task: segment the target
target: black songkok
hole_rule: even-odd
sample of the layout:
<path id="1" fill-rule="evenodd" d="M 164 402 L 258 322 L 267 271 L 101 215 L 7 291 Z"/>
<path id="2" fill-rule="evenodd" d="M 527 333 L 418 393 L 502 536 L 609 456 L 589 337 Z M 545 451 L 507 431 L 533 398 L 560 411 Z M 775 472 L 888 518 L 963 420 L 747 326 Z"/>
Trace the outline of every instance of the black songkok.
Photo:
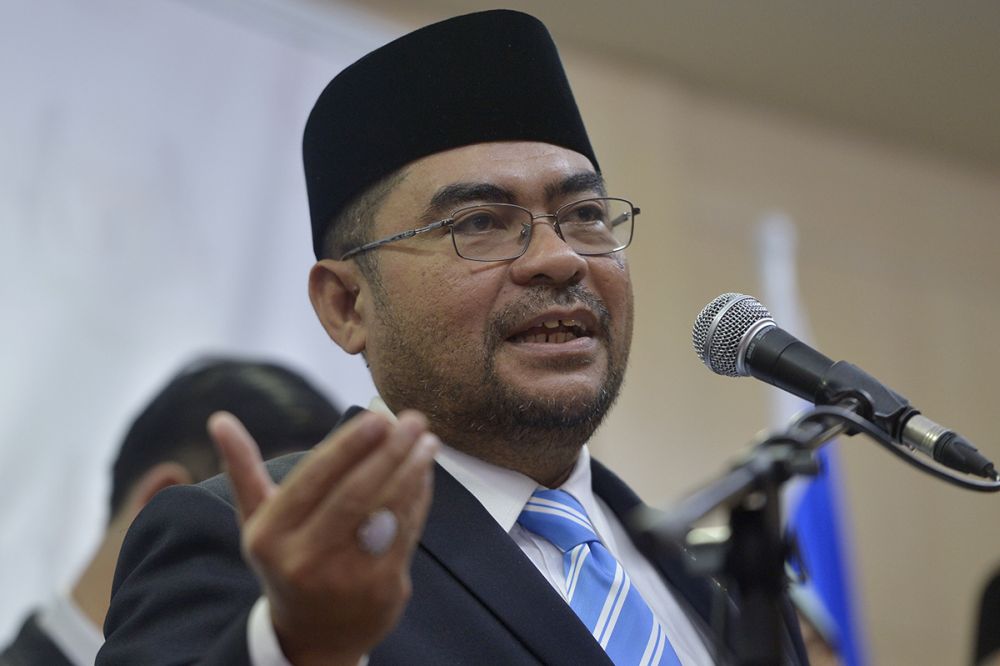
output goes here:
<path id="1" fill-rule="evenodd" d="M 565 147 L 589 158 L 595 169 L 599 168 L 555 46 L 545 26 L 533 16 L 509 10 L 492 10 L 453 18 L 421 28 L 371 52 L 338 74 L 322 92 L 307 121 L 303 141 L 303 155 L 311 216 L 314 250 L 319 258 L 325 232 L 335 216 L 368 187 L 412 161 L 445 150 L 478 143 L 511 140 L 539 141 Z"/>

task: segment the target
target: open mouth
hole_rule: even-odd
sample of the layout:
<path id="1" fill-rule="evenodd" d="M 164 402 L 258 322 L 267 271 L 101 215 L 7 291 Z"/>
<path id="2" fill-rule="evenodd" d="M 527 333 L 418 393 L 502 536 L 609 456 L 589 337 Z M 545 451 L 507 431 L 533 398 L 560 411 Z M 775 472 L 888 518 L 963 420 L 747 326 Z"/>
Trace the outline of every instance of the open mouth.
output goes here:
<path id="1" fill-rule="evenodd" d="M 518 332 L 508 338 L 511 343 L 565 343 L 583 337 L 588 337 L 592 335 L 585 324 L 576 319 L 549 319 L 527 329 Z"/>

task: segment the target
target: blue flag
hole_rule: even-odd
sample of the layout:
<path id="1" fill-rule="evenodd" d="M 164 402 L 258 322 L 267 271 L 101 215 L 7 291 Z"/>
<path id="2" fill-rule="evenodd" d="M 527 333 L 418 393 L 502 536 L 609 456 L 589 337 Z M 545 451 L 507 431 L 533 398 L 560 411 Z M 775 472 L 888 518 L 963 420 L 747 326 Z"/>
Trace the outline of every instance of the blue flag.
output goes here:
<path id="1" fill-rule="evenodd" d="M 784 510 L 787 530 L 794 534 L 807 579 L 792 588 L 792 597 L 799 610 L 833 646 L 846 666 L 865 666 L 868 662 L 866 644 L 854 589 L 849 525 L 842 497 L 842 486 L 836 443 L 830 443 L 817 453 L 821 468 L 819 476 L 791 482 L 786 489 Z M 763 291 L 762 301 L 770 310 L 781 327 L 803 340 L 809 339 L 805 314 L 799 306 L 796 270 L 796 237 L 794 223 L 782 213 L 765 216 L 757 228 L 757 248 Z M 776 428 L 784 429 L 794 414 L 810 406 L 800 399 L 773 388 L 772 419 Z"/>
<path id="2" fill-rule="evenodd" d="M 805 569 L 806 579 L 801 585 L 803 589 L 793 592 L 800 609 L 834 647 L 846 666 L 862 666 L 868 663 L 863 633 L 853 593 L 853 575 L 848 527 L 845 523 L 838 458 L 836 444 L 829 444 L 818 452 L 822 472 L 803 487 L 796 500 L 788 504 L 788 528 L 795 536 Z M 819 604 L 819 608 L 810 608 L 810 602 Z"/>

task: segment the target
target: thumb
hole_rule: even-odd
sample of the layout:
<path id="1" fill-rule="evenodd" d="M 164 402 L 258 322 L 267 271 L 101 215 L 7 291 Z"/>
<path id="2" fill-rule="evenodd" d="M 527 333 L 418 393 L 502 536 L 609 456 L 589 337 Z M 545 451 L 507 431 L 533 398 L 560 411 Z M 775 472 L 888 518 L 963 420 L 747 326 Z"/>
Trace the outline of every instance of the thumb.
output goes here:
<path id="1" fill-rule="evenodd" d="M 272 494 L 276 487 L 266 470 L 257 444 L 241 422 L 231 413 L 220 411 L 212 414 L 208 419 L 207 428 L 227 471 L 234 491 L 242 522 L 252 516 L 264 500 Z"/>

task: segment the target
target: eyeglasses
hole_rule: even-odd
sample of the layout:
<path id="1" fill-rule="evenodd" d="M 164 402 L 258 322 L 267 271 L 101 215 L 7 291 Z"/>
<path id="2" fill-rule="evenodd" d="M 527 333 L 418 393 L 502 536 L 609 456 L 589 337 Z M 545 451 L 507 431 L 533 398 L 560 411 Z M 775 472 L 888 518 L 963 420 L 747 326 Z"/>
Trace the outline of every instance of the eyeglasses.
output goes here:
<path id="1" fill-rule="evenodd" d="M 516 259 L 525 253 L 529 245 L 535 220 L 547 218 L 558 236 L 580 255 L 591 256 L 608 254 L 622 250 L 631 243 L 635 218 L 641 211 L 627 200 L 619 198 L 599 197 L 585 199 L 562 205 L 554 213 L 536 215 L 527 209 L 514 204 L 498 203 L 474 205 L 455 210 L 448 218 L 361 245 L 344 253 L 340 259 L 344 260 L 386 244 L 405 239 L 440 228 L 448 228 L 456 253 L 463 258 L 475 261 L 500 261 Z"/>

